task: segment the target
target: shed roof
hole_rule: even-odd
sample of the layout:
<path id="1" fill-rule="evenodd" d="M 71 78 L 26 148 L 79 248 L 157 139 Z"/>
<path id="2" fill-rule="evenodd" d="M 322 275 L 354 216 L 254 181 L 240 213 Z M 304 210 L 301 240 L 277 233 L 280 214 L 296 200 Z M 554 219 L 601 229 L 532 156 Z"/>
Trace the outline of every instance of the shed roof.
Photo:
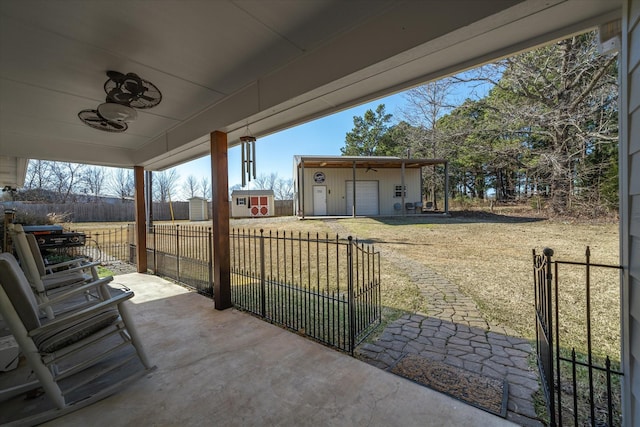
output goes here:
<path id="1" fill-rule="evenodd" d="M 274 196 L 274 191 L 272 190 L 233 190 L 231 195 L 234 196 Z"/>

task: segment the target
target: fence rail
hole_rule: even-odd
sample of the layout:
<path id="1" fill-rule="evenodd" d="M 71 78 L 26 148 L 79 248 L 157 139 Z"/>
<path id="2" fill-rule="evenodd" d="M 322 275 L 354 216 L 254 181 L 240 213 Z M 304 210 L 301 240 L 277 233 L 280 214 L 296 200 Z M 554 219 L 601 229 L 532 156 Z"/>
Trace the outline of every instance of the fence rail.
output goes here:
<path id="1" fill-rule="evenodd" d="M 609 426 L 621 425 L 621 392 L 620 385 L 624 374 L 620 367 L 620 355 L 615 355 L 613 362 L 609 355 L 603 355 L 594 351 L 594 339 L 599 338 L 593 331 L 592 325 L 594 308 L 592 299 L 594 270 L 621 271 L 621 266 L 591 263 L 590 250 L 587 246 L 584 262 L 566 261 L 553 261 L 554 251 L 546 247 L 541 255 L 533 251 L 537 355 L 542 386 L 546 400 L 550 426 L 574 425 Z M 580 349 L 564 347 L 563 335 L 563 317 L 566 305 L 584 307 L 584 345 Z M 569 267 L 580 269 L 583 280 L 582 298 L 574 293 L 570 296 L 563 293 L 563 278 L 567 276 Z M 607 306 L 596 309 L 614 310 L 616 308 Z M 608 288 L 618 288 L 618 284 L 614 283 Z M 610 280 L 605 278 L 605 288 Z M 617 334 L 619 330 L 610 332 Z"/>
<path id="2" fill-rule="evenodd" d="M 273 323 L 283 326 L 333 347 L 352 353 L 355 347 L 379 324 L 381 316 L 380 291 L 380 255 L 369 246 L 353 241 L 350 236 L 346 241 L 326 235 L 293 234 L 234 229 L 231 234 L 232 290 L 232 301 L 236 307 L 253 313 Z"/>

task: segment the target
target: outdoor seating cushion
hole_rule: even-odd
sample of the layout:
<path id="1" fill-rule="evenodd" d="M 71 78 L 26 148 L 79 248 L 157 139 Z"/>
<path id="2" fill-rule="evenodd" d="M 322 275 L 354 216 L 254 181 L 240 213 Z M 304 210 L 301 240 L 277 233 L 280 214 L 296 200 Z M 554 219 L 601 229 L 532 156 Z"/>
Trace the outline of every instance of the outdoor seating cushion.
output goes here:
<path id="1" fill-rule="evenodd" d="M 73 344 L 97 332 L 114 324 L 119 318 L 119 313 L 117 309 L 113 308 L 103 310 L 88 318 L 65 325 L 61 325 L 61 327 L 55 330 L 37 334 L 32 337 L 35 344 L 41 352 L 50 353 Z"/>

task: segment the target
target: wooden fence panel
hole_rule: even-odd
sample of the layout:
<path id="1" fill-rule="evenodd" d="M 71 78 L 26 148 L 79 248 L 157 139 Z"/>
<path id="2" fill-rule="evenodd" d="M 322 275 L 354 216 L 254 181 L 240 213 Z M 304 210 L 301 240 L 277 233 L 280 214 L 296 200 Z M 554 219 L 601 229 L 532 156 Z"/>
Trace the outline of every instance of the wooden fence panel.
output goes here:
<path id="1" fill-rule="evenodd" d="M 43 218 L 49 215 L 65 215 L 70 222 L 135 222 L 134 202 L 128 200 L 111 202 L 77 202 L 61 204 L 51 203 L 34 203 L 17 201 L 5 204 L 5 209 L 12 208 L 16 209 L 19 217 L 23 215 Z M 157 202 L 153 202 L 153 220 L 159 221 L 182 220 L 189 220 L 189 202 L 178 201 L 171 204 Z M 293 200 L 275 200 L 275 216 L 291 216 L 293 211 Z M 212 203 L 209 202 L 209 217 L 211 214 Z"/>
<path id="2" fill-rule="evenodd" d="M 293 214 L 293 200 L 275 200 L 275 216 L 292 216 Z"/>
<path id="3" fill-rule="evenodd" d="M 23 215 L 45 218 L 48 215 L 64 215 L 72 222 L 131 222 L 135 220 L 134 204 L 128 200 L 123 202 L 109 203 L 94 202 L 84 203 L 47 204 L 20 202 L 14 202 L 10 205 L 5 205 L 5 208 L 15 208 L 19 218 Z M 165 221 L 172 219 L 171 210 L 173 210 L 173 219 L 178 220 L 189 220 L 189 211 L 188 202 L 174 202 L 170 208 L 168 203 L 154 203 L 153 208 L 153 216 L 154 220 Z"/>

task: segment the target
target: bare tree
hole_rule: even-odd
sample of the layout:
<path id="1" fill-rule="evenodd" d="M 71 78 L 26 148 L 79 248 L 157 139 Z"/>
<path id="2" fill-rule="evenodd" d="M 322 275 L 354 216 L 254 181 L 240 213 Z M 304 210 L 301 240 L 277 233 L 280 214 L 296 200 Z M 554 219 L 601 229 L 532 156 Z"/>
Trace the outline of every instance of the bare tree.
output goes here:
<path id="1" fill-rule="evenodd" d="M 118 168 L 112 171 L 107 186 L 109 192 L 124 200 L 124 199 L 133 197 L 134 193 L 134 186 L 133 173 L 131 170 Z"/>
<path id="2" fill-rule="evenodd" d="M 199 185 L 196 179 L 193 175 L 189 175 L 186 179 L 183 185 L 183 196 L 188 199 L 196 197 L 199 192 Z"/>
<path id="3" fill-rule="evenodd" d="M 212 191 L 210 183 L 208 178 L 206 177 L 202 177 L 200 184 L 200 188 L 202 196 L 204 199 L 209 200 L 211 199 L 211 191 Z"/>
<path id="4" fill-rule="evenodd" d="M 231 198 L 231 196 L 232 192 L 237 190 L 241 190 L 242 188 L 241 184 L 235 184 L 229 187 L 229 198 Z"/>
<path id="5" fill-rule="evenodd" d="M 94 166 L 90 166 L 85 168 L 83 172 L 81 177 L 81 181 L 88 193 L 92 194 L 96 201 L 102 193 L 107 177 L 106 171 L 104 167 Z"/>
<path id="6" fill-rule="evenodd" d="M 271 173 L 270 175 L 262 174 L 257 177 L 253 182 L 253 188 L 257 189 L 266 190 L 274 190 L 278 177 L 277 173 Z"/>
<path id="7" fill-rule="evenodd" d="M 276 200 L 293 200 L 293 179 L 288 179 L 278 178 L 273 189 Z"/>
<path id="8" fill-rule="evenodd" d="M 164 202 L 171 200 L 171 195 L 176 195 L 177 193 L 176 189 L 179 179 L 179 175 L 175 169 L 171 169 L 160 172 L 155 172 L 153 176 L 154 197 L 155 201 Z"/>
<path id="9" fill-rule="evenodd" d="M 27 171 L 25 181 L 22 192 L 27 199 L 37 201 L 43 201 L 48 199 L 47 195 L 49 190 L 51 189 L 52 175 L 51 164 L 52 162 L 40 160 L 30 160 L 27 167 Z"/>
<path id="10" fill-rule="evenodd" d="M 408 90 L 406 94 L 407 105 L 402 111 L 406 121 L 411 125 L 408 129 L 408 139 L 413 142 L 410 147 L 411 151 L 420 157 L 441 158 L 446 158 L 449 150 L 445 135 L 439 131 L 437 124 L 439 119 L 453 109 L 455 106 L 451 99 L 456 82 L 453 78 L 447 78 Z M 425 179 L 435 209 L 436 207 L 437 190 L 442 184 L 438 178 L 437 168 L 435 164 L 432 170 L 426 174 Z"/>
<path id="11" fill-rule="evenodd" d="M 62 203 L 69 201 L 70 197 L 79 190 L 79 185 L 85 165 L 65 162 L 53 162 L 51 165 L 52 176 L 51 174 L 53 189 L 57 195 L 58 201 Z"/>

